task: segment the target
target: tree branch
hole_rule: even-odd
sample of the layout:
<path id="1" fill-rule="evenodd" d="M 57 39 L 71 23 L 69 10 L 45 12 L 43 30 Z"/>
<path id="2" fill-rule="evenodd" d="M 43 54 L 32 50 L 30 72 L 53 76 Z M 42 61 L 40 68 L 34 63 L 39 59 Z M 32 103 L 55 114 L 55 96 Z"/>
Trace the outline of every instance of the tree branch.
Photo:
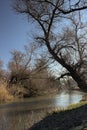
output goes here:
<path id="1" fill-rule="evenodd" d="M 68 72 L 61 75 L 61 76 L 56 79 L 57 80 L 59 80 L 65 76 L 70 76 L 72 75 Z"/>
<path id="2" fill-rule="evenodd" d="M 76 8 L 68 10 L 63 10 L 59 8 L 57 9 L 60 11 L 64 14 L 71 14 L 69 13 L 74 12 L 87 9 L 87 6 L 83 6 L 83 7 Z"/>

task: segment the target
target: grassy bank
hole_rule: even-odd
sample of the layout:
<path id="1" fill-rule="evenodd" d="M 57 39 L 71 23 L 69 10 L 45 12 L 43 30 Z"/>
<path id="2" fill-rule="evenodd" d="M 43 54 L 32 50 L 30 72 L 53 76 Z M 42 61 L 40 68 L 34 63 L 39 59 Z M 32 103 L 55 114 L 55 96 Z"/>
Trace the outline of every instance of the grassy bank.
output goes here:
<path id="1" fill-rule="evenodd" d="M 87 102 L 83 102 L 79 103 L 75 105 L 74 104 L 69 106 L 67 110 L 61 110 L 61 111 L 57 109 L 52 110 L 52 112 L 42 120 L 39 122 L 35 124 L 29 129 L 27 130 L 87 130 Z"/>

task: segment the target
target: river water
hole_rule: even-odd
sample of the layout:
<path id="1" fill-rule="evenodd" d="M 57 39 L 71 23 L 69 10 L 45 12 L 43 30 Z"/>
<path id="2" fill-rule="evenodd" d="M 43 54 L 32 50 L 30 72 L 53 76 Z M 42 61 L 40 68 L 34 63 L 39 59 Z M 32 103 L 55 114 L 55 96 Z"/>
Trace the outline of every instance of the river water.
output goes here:
<path id="1" fill-rule="evenodd" d="M 82 98 L 84 94 L 85 93 L 83 93 L 79 91 L 71 91 L 73 92 L 67 91 L 69 92 L 62 92 L 57 95 L 53 96 L 52 95 L 50 96 L 31 98 L 22 100 L 20 100 L 16 102 L 5 104 L 0 105 L 0 130 L 26 130 L 31 126 L 42 118 L 43 118 L 46 113 L 45 114 L 44 110 L 49 110 L 53 108 L 57 108 L 59 109 L 66 108 L 71 104 L 78 103 Z"/>

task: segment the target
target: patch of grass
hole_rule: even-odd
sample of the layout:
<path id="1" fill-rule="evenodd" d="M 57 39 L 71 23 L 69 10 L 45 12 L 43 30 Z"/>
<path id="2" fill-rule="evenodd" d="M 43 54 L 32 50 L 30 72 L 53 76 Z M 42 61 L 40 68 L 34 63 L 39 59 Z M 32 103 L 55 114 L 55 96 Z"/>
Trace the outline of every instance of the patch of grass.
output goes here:
<path id="1" fill-rule="evenodd" d="M 81 101 L 81 102 L 74 104 L 69 105 L 69 107 L 67 109 L 69 110 L 80 107 L 81 106 L 87 104 L 87 101 Z"/>
<path id="2" fill-rule="evenodd" d="M 82 101 L 80 102 L 75 104 L 71 104 L 66 108 L 58 108 L 60 107 L 56 108 L 58 107 L 53 108 L 47 112 L 47 115 L 50 115 L 54 113 L 56 114 L 60 112 L 71 110 L 76 108 L 80 108 L 79 107 L 84 105 L 87 104 L 87 101 Z"/>

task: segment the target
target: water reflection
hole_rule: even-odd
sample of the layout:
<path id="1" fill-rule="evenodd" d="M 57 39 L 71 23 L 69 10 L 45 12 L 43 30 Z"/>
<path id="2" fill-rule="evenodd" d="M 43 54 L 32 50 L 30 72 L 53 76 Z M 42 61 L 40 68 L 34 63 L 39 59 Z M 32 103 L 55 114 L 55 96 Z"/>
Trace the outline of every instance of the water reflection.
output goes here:
<path id="1" fill-rule="evenodd" d="M 55 96 L 39 97 L 34 99 L 34 98 L 22 100 L 23 101 L 8 104 L 0 105 L 0 130 L 27 130 L 30 126 L 36 122 L 37 122 L 37 118 L 39 121 L 43 116 L 44 118 L 45 113 L 44 110 L 50 109 L 52 107 L 57 107 L 62 108 L 63 106 L 63 108 L 68 106 L 69 105 L 73 103 L 75 103 L 79 102 L 82 98 L 82 96 L 85 94 L 81 92 L 77 92 L 75 91 L 73 92 L 63 92 Z"/>
<path id="2" fill-rule="evenodd" d="M 84 93 L 80 92 L 72 91 L 74 92 L 69 91 L 67 94 L 67 92 L 63 92 L 58 96 L 55 98 L 55 105 L 57 106 L 66 108 L 67 107 L 71 104 L 77 103 L 81 100 Z"/>

